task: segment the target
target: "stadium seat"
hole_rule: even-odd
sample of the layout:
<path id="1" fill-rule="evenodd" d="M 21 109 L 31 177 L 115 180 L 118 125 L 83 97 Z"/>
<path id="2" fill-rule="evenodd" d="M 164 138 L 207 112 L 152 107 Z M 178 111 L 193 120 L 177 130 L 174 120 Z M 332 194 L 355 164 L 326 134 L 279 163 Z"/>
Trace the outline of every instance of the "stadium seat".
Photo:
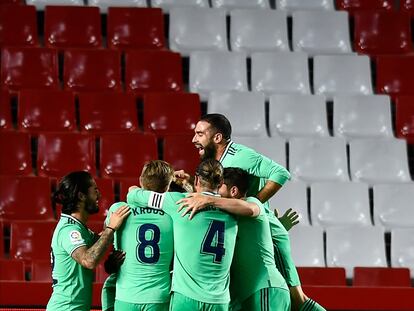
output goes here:
<path id="1" fill-rule="evenodd" d="M 127 94 L 115 92 L 98 92 L 88 93 L 84 92 L 79 94 L 79 105 L 80 127 L 81 131 L 97 134 L 97 133 L 112 132 L 135 132 L 139 129 L 138 124 L 138 116 L 135 98 L 131 94 Z"/>
<path id="2" fill-rule="evenodd" d="M 328 267 L 344 267 L 346 270 L 346 274 L 347 278 L 353 278 L 353 267 L 387 267 L 384 238 L 384 232 L 382 228 L 374 227 L 351 227 L 347 226 L 345 227 L 332 227 L 326 229 L 326 259 Z"/>
<path id="3" fill-rule="evenodd" d="M 388 10 L 392 10 L 394 6 L 395 1 L 391 0 L 336 0 L 336 6 L 338 10 L 344 10 L 348 11 L 352 16 L 353 13 L 365 10 L 373 10 L 377 11 Z"/>
<path id="4" fill-rule="evenodd" d="M 344 268 L 332 267 L 329 268 L 325 267 L 297 267 L 298 272 L 302 286 L 346 286 L 346 277 Z"/>
<path id="5" fill-rule="evenodd" d="M 333 112 L 333 128 L 334 136 L 343 137 L 348 139 L 359 138 L 389 138 L 393 137 L 393 132 L 391 116 L 391 105 L 389 96 L 375 95 L 356 95 L 354 96 L 334 96 Z"/>
<path id="6" fill-rule="evenodd" d="M 121 78 L 121 53 L 115 50 L 111 50 L 74 49 L 64 51 L 64 63 L 63 76 L 64 88 L 68 90 L 79 91 L 122 91 Z"/>
<path id="7" fill-rule="evenodd" d="M 108 276 L 109 276 L 105 271 L 105 269 L 103 263 L 100 263 L 95 270 L 95 282 L 98 283 L 104 283 Z"/>
<path id="8" fill-rule="evenodd" d="M 267 0 L 216 0 L 212 0 L 212 7 L 214 8 L 235 9 L 243 8 L 254 9 L 266 9 L 270 8 L 269 1 Z"/>
<path id="9" fill-rule="evenodd" d="M 410 18 L 409 14 L 404 12 L 384 11 L 363 11 L 354 13 L 354 21 L 355 25 L 354 30 L 354 50 L 361 54 L 375 55 L 382 54 L 403 54 L 412 52 L 413 48 L 412 49 L 410 22 Z"/>
<path id="10" fill-rule="evenodd" d="M 130 50 L 125 53 L 125 82 L 127 91 L 140 95 L 146 92 L 179 92 L 183 91 L 182 63 L 180 54 L 167 51 L 148 51 Z"/>
<path id="11" fill-rule="evenodd" d="M 225 115 L 232 125 L 232 135 L 239 136 L 256 136 L 267 137 L 265 103 L 265 97 L 263 93 L 255 92 L 222 92 L 214 91 L 210 93 L 207 108 L 207 113 L 219 113 Z"/>
<path id="12" fill-rule="evenodd" d="M 107 40 L 109 48 L 118 48 L 123 49 L 127 48 L 142 49 L 161 49 L 165 47 L 164 36 L 164 22 L 162 10 L 157 8 L 132 8 L 112 7 L 108 9 L 107 26 Z"/>
<path id="13" fill-rule="evenodd" d="M 198 94 L 180 93 L 149 93 L 144 96 L 144 131 L 153 133 L 159 137 L 171 134 L 194 134 L 195 127 L 201 116 L 201 106 Z"/>
<path id="14" fill-rule="evenodd" d="M 190 73 L 189 82 L 190 92 L 199 93 L 202 101 L 206 101 L 210 92 L 213 91 L 248 91 L 247 74 L 246 54 L 242 52 L 215 52 L 202 51 L 198 52 L 193 52 L 190 57 Z"/>
<path id="15" fill-rule="evenodd" d="M 95 173 L 95 142 L 93 136 L 75 133 L 44 133 L 39 135 L 37 153 L 37 168 L 39 176 L 61 177 L 72 171 L 84 170 L 90 172 L 93 176 Z"/>
<path id="16" fill-rule="evenodd" d="M 151 0 L 151 6 L 154 7 L 158 7 L 162 8 L 165 12 L 170 12 L 168 11 L 172 8 L 183 7 L 195 7 L 208 8 L 209 6 L 209 1 L 207 0 L 196 0 L 192 1 L 184 0 Z"/>
<path id="17" fill-rule="evenodd" d="M 224 10 L 216 9 L 199 8 L 191 7 L 175 8 L 170 10 L 169 39 L 169 46 L 171 50 L 175 51 L 187 56 L 193 51 L 200 50 L 223 51 L 228 51 L 227 41 L 226 22 L 226 14 Z"/>
<path id="18" fill-rule="evenodd" d="M 389 55 L 385 56 L 378 56 L 376 59 L 376 92 L 390 95 L 393 99 L 397 95 L 405 95 L 414 94 L 414 79 L 412 79 L 412 73 L 414 69 L 414 56 L 392 56 Z"/>
<path id="19" fill-rule="evenodd" d="M 231 51 L 243 51 L 249 53 L 257 51 L 289 51 L 288 31 L 287 26 L 287 17 L 285 12 L 269 10 L 235 9 L 230 12 L 230 18 L 231 22 L 230 29 L 230 35 Z"/>
<path id="20" fill-rule="evenodd" d="M 141 173 L 142 168 L 140 168 L 137 176 L 128 178 L 119 178 L 119 191 L 120 195 L 119 200 L 124 202 L 128 201 L 126 197 L 128 192 L 128 188 L 131 186 L 140 186 L 139 179 L 139 177 Z"/>
<path id="21" fill-rule="evenodd" d="M 411 278 L 414 278 L 414 228 L 400 228 L 398 229 L 393 229 L 391 232 L 391 266 L 395 268 L 400 267 L 405 267 L 410 269 Z"/>
<path id="22" fill-rule="evenodd" d="M 308 56 L 304 53 L 276 52 L 258 52 L 251 55 L 251 85 L 252 91 L 264 92 L 268 96 L 275 93 L 285 94 L 287 93 L 306 94 L 310 94 L 309 74 L 308 65 Z"/>
<path id="23" fill-rule="evenodd" d="M 325 97 L 316 95 L 298 95 L 294 94 L 288 95 L 283 95 L 275 94 L 270 96 L 269 109 L 269 128 L 271 136 L 280 136 L 288 138 L 290 137 L 307 136 L 325 137 L 329 135 L 327 120 L 327 115 Z"/>
<path id="24" fill-rule="evenodd" d="M 0 152 L 0 174 L 5 175 L 27 175 L 32 174 L 31 146 L 30 136 L 26 133 L 16 132 L 6 132 L 2 131 L 4 132 L 0 132 L 0 145 L 6 147 L 8 152 Z"/>
<path id="25" fill-rule="evenodd" d="M 283 215 L 287 209 L 291 209 L 297 213 L 300 226 L 310 226 L 308 211 L 307 194 L 307 188 L 306 184 L 300 181 L 290 181 L 285 184 L 269 201 L 271 210 L 277 209 L 279 213 L 279 217 Z"/>
<path id="26" fill-rule="evenodd" d="M 336 95 L 369 95 L 373 94 L 371 76 L 370 61 L 368 56 L 346 55 L 323 55 L 314 57 L 314 93 L 317 95 L 324 94 L 330 101 Z"/>
<path id="27" fill-rule="evenodd" d="M 396 110 L 395 115 L 395 121 L 396 135 L 398 138 L 402 138 L 406 139 L 408 144 L 414 144 L 414 96 L 397 96 L 395 100 L 395 106 Z"/>
<path id="28" fill-rule="evenodd" d="M 401 11 L 405 11 L 411 14 L 411 16 L 413 16 L 414 10 L 414 2 L 411 0 L 402 0 L 400 1 L 399 2 L 399 7 Z"/>
<path id="29" fill-rule="evenodd" d="M 379 225 L 384 227 L 388 230 L 400 227 L 414 227 L 414 210 L 412 207 L 414 200 L 414 183 L 409 183 L 405 184 L 379 184 L 373 186 L 374 218 L 375 225 Z"/>
<path id="30" fill-rule="evenodd" d="M 34 259 L 50 259 L 50 248 L 53 231 L 56 226 L 56 222 L 47 222 L 43 221 L 39 222 L 23 221 L 14 221 L 10 227 L 10 259 L 20 259 L 29 262 Z"/>
<path id="31" fill-rule="evenodd" d="M 6 47 L 2 49 L 1 68 L 1 83 L 3 88 L 7 88 L 12 91 L 16 91 L 22 88 L 38 88 L 57 89 L 59 85 L 58 74 L 58 62 L 56 50 L 45 48 L 23 47 Z"/>
<path id="32" fill-rule="evenodd" d="M 183 170 L 193 176 L 197 167 L 200 162 L 200 158 L 198 153 L 195 147 L 192 142 L 192 135 L 168 135 L 164 137 L 163 159 L 169 163 L 173 166 L 175 170 Z"/>
<path id="33" fill-rule="evenodd" d="M 386 268 L 364 267 L 355 267 L 354 270 L 353 286 L 374 287 L 411 287 L 410 270 L 406 268 Z"/>
<path id="34" fill-rule="evenodd" d="M 372 226 L 371 220 L 369 198 L 369 190 L 368 185 L 360 183 L 345 182 L 335 183 L 332 182 L 328 183 L 313 183 L 311 186 L 311 204 L 310 204 L 312 224 L 324 227 L 343 226 Z"/>
<path id="35" fill-rule="evenodd" d="M 289 12 L 290 13 L 294 11 L 313 10 L 319 11 L 320 10 L 330 10 L 330 11 L 335 9 L 334 5 L 333 0 L 305 0 L 307 1 L 299 0 L 276 0 L 276 6 L 277 10 L 284 10 Z"/>
<path id="36" fill-rule="evenodd" d="M 52 277 L 51 264 L 50 260 L 33 260 L 31 266 L 31 281 L 42 282 L 50 282 L 52 281 Z"/>
<path id="37" fill-rule="evenodd" d="M 11 130 L 13 129 L 13 125 L 11 111 L 11 106 L 10 97 L 8 92 L 3 90 L 0 90 L 0 131 L 5 130 Z"/>
<path id="38" fill-rule="evenodd" d="M 292 46 L 294 51 L 298 51 L 305 52 L 311 55 L 320 54 L 327 54 L 350 53 L 352 52 L 349 32 L 348 13 L 341 11 L 300 11 L 292 13 L 292 21 L 293 25 L 292 32 Z"/>
<path id="39" fill-rule="evenodd" d="M 297 226 L 290 230 L 289 232 L 292 256 L 296 266 L 311 267 L 325 267 L 324 246 L 323 232 L 322 228 L 310 226 Z"/>
<path id="40" fill-rule="evenodd" d="M 282 166 L 286 167 L 286 139 L 279 137 L 268 137 L 246 136 L 232 136 L 232 140 L 236 143 L 245 145 L 268 157 Z"/>
<path id="41" fill-rule="evenodd" d="M 6 259 L 0 259 L 0 280 L 15 281 L 24 281 L 25 279 L 25 270 L 24 261 L 20 260 Z"/>
<path id="42" fill-rule="evenodd" d="M 99 7 L 101 14 L 105 14 L 108 12 L 108 8 L 116 6 L 117 7 L 146 7 L 147 5 L 147 1 L 145 0 L 89 0 L 87 1 L 89 6 L 95 6 Z"/>
<path id="43" fill-rule="evenodd" d="M 291 138 L 289 141 L 289 169 L 293 178 L 302 180 L 306 182 L 325 181 L 349 181 L 346 148 L 346 140 L 339 138 L 308 138 Z"/>
<path id="44" fill-rule="evenodd" d="M 371 184 L 380 183 L 408 182 L 411 181 L 408 165 L 407 150 L 406 141 L 398 139 L 360 139 L 349 142 L 350 152 L 350 171 L 352 180 Z"/>
<path id="45" fill-rule="evenodd" d="M 51 201 L 51 182 L 49 178 L 29 176 L 0 176 L 0 217 L 9 220 L 53 220 L 54 216 Z"/>
<path id="46" fill-rule="evenodd" d="M 33 46 L 38 45 L 37 22 L 36 10 L 34 6 L 16 5 L 11 4 L 9 5 L 0 5 L 0 47 L 16 45 L 21 46 Z"/>
<path id="47" fill-rule="evenodd" d="M 146 161 L 158 159 L 157 148 L 157 143 L 155 135 L 148 133 L 143 134 L 133 133 L 126 134 L 105 134 L 100 137 L 100 162 L 101 176 L 114 178 L 125 177 L 137 177 L 140 175 L 142 167 Z"/>
<path id="48" fill-rule="evenodd" d="M 37 10 L 41 11 L 45 10 L 46 5 L 47 6 L 57 5 L 64 6 L 82 6 L 84 5 L 83 0 L 26 0 L 26 4 L 30 5 L 34 5 L 37 9 Z"/>
<path id="49" fill-rule="evenodd" d="M 4 235 L 4 231 L 3 220 L 0 220 L 0 258 L 3 258 L 4 256 L 4 246 L 5 242 Z"/>
<path id="50" fill-rule="evenodd" d="M 20 131 L 26 131 L 31 133 L 35 133 L 47 131 L 73 131 L 77 129 L 76 121 L 75 102 L 75 96 L 70 91 L 48 90 L 21 90 L 18 94 L 18 109 L 17 126 Z"/>

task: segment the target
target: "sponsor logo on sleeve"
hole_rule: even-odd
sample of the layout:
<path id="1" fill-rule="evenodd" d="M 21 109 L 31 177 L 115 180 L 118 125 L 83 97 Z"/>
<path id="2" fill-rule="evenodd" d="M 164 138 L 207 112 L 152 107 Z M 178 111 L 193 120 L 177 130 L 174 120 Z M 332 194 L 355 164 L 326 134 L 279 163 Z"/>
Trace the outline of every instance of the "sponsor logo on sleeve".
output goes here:
<path id="1" fill-rule="evenodd" d="M 80 232 L 76 230 L 74 230 L 69 233 L 70 241 L 73 245 L 75 245 L 79 244 L 84 243 Z"/>

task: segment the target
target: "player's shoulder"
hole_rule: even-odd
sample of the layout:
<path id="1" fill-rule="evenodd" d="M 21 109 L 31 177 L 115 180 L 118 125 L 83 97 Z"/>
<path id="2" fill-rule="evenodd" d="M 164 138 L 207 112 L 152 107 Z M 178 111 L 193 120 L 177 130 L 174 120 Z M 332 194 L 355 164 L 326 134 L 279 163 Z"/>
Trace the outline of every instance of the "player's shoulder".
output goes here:
<path id="1" fill-rule="evenodd" d="M 249 202 L 256 204 L 258 206 L 260 210 L 260 215 L 259 213 L 258 217 L 262 216 L 266 216 L 266 212 L 264 204 L 257 198 L 251 196 L 246 198 L 246 201 Z"/>
<path id="2" fill-rule="evenodd" d="M 109 212 L 113 213 L 114 212 L 120 208 L 121 207 L 127 205 L 127 203 L 125 202 L 119 201 L 121 202 L 116 202 L 111 205 L 109 209 Z"/>
<path id="3" fill-rule="evenodd" d="M 57 227 L 56 228 L 56 234 L 58 239 L 62 237 L 62 236 L 66 236 L 69 232 L 69 236 L 73 239 L 79 236 L 84 235 L 89 233 L 89 229 L 83 224 L 78 220 L 70 215 L 62 214 Z"/>

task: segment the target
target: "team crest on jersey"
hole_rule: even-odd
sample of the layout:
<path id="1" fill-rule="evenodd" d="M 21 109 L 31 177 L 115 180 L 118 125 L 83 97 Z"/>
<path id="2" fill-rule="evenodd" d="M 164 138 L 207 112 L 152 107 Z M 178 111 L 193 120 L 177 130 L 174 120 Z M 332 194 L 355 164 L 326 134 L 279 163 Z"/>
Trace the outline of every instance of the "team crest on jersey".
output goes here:
<path id="1" fill-rule="evenodd" d="M 82 237 L 79 231 L 74 230 L 70 232 L 69 237 L 70 235 L 70 240 L 72 244 L 77 244 L 82 243 Z"/>

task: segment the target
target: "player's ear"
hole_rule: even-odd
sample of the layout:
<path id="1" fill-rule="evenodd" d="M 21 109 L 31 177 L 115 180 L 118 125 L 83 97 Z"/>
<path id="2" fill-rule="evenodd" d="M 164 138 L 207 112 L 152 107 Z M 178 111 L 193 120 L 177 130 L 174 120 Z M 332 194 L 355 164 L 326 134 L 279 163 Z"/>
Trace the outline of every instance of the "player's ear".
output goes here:
<path id="1" fill-rule="evenodd" d="M 139 178 L 139 183 L 141 188 L 144 188 L 143 183 L 143 179 L 141 175 Z"/>
<path id="2" fill-rule="evenodd" d="M 84 193 L 80 192 L 78 192 L 78 200 L 82 202 L 86 200 L 86 195 Z"/>
<path id="3" fill-rule="evenodd" d="M 222 142 L 223 138 L 223 137 L 222 133 L 219 133 L 219 132 L 215 134 L 213 138 L 214 142 L 215 143 L 217 144 Z"/>
<path id="4" fill-rule="evenodd" d="M 236 186 L 232 186 L 230 189 L 230 193 L 232 198 L 237 198 L 239 194 L 239 191 L 237 187 Z"/>

